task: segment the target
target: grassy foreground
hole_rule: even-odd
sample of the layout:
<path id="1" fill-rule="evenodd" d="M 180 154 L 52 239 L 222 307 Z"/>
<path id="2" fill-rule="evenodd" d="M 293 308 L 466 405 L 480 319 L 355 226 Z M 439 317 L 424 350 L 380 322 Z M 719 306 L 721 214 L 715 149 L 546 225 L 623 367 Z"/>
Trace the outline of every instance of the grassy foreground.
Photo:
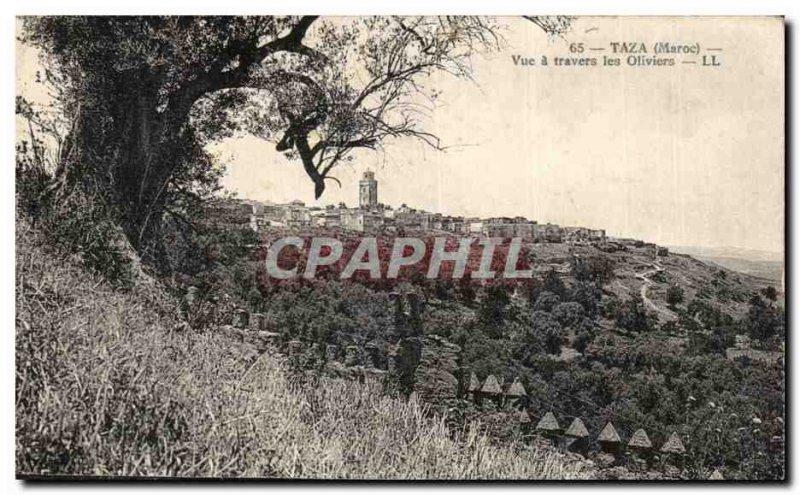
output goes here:
<path id="1" fill-rule="evenodd" d="M 18 221 L 16 264 L 16 468 L 19 475 L 175 476 L 394 479 L 500 478 L 523 479 L 568 479 L 588 477 L 589 473 L 555 453 L 515 445 L 493 446 L 475 424 L 453 438 L 441 420 L 425 413 L 423 406 L 415 402 L 381 396 L 378 384 L 325 379 L 315 386 L 301 386 L 287 373 L 280 356 L 267 353 L 257 357 L 253 351 L 209 331 L 175 332 L 177 311 L 166 295 L 155 286 L 142 285 L 128 292 L 118 291 L 71 263 L 54 258 L 35 231 L 24 221 Z"/>

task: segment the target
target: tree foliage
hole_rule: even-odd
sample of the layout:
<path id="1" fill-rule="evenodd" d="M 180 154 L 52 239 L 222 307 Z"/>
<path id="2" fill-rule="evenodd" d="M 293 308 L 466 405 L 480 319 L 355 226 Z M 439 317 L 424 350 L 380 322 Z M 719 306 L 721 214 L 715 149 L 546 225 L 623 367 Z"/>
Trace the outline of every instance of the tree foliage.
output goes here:
<path id="1" fill-rule="evenodd" d="M 683 302 L 684 298 L 684 292 L 682 288 L 678 286 L 673 284 L 667 288 L 666 297 L 667 303 L 670 307 L 674 309 L 677 305 Z"/>
<path id="2" fill-rule="evenodd" d="M 616 319 L 616 323 L 619 328 L 628 332 L 641 333 L 651 332 L 655 326 L 655 317 L 646 310 L 643 300 L 638 296 L 631 297 L 625 301 L 617 311 Z"/>

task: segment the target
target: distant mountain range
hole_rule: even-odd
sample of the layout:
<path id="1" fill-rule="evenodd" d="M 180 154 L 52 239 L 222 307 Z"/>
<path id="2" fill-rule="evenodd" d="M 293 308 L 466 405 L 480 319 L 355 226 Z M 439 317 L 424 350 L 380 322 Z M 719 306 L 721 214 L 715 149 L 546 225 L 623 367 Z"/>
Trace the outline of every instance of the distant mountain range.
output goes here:
<path id="1" fill-rule="evenodd" d="M 725 268 L 750 275 L 780 282 L 782 279 L 784 267 L 784 254 L 777 252 L 729 247 L 720 247 L 716 248 L 689 246 L 668 246 L 671 251 L 690 255 L 702 261 L 716 264 Z"/>

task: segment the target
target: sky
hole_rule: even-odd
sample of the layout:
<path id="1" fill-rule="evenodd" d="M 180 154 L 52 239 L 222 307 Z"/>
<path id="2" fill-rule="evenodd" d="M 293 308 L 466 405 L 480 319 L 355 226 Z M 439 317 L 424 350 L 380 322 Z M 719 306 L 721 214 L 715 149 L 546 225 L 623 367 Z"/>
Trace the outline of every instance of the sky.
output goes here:
<path id="1" fill-rule="evenodd" d="M 341 167 L 336 174 L 343 187 L 331 182 L 319 203 L 313 200 L 313 188 L 298 162 L 291 162 L 274 151 L 274 144 L 252 137 L 232 138 L 214 149 L 230 162 L 224 185 L 243 197 L 278 202 L 300 199 L 308 204 L 357 203 L 357 182 L 363 170 L 374 170 L 379 183 L 379 201 L 396 206 L 402 203 L 436 212 L 484 217 L 521 215 L 542 222 L 605 228 L 610 235 L 635 237 L 667 245 L 726 246 L 782 252 L 784 243 L 783 150 L 783 26 L 777 18 L 579 18 L 564 39 L 550 38 L 533 25 L 519 19 L 504 19 L 506 45 L 498 52 L 474 58 L 474 82 L 446 77 L 435 78 L 443 93 L 441 102 L 425 125 L 440 136 L 447 151 L 436 151 L 410 140 L 388 142 L 386 152 L 360 152 L 354 164 Z M 721 48 L 722 67 L 708 68 L 686 64 L 675 67 L 521 67 L 514 64 L 511 56 L 565 56 L 572 41 L 606 48 L 611 41 L 643 41 L 651 56 L 653 41 L 698 43 L 703 47 Z"/>
<path id="2" fill-rule="evenodd" d="M 473 57 L 473 82 L 440 75 L 429 81 L 443 91 L 437 108 L 423 122 L 426 129 L 439 135 L 447 150 L 436 151 L 408 138 L 387 142 L 383 152 L 359 151 L 354 162 L 336 169 L 341 188 L 331 181 L 321 201 L 313 200 L 313 186 L 300 165 L 274 150 L 276 144 L 249 135 L 217 142 L 210 148 L 228 168 L 222 185 L 242 197 L 279 203 L 299 199 L 312 206 L 343 202 L 356 206 L 358 180 L 365 169 L 374 171 L 379 182 L 379 201 L 394 206 L 407 205 L 445 214 L 486 217 L 522 215 L 536 221 L 607 229 L 608 235 L 637 238 L 665 245 L 728 247 L 784 252 L 784 149 L 783 24 L 779 18 L 686 18 L 580 17 L 563 39 L 548 37 L 534 25 L 518 18 L 503 19 L 505 44 L 501 51 Z M 642 41 L 651 57 L 653 42 L 670 41 L 716 48 L 721 67 L 682 64 L 672 67 L 628 67 L 606 67 L 554 67 L 553 56 L 568 56 L 570 42 L 607 48 L 585 56 L 610 55 L 611 41 Z M 30 80 L 36 67 L 32 50 L 18 46 L 18 92 L 37 92 Z M 551 59 L 549 67 L 514 65 L 513 55 Z"/>

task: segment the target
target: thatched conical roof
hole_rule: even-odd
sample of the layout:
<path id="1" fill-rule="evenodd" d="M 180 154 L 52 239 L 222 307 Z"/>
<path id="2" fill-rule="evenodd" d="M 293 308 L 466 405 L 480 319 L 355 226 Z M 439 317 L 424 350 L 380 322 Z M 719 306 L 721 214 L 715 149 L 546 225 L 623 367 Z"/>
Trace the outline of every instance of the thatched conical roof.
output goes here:
<path id="1" fill-rule="evenodd" d="M 506 396 L 515 397 L 519 397 L 527 395 L 525 390 L 523 386 L 517 377 L 512 384 L 511 384 L 506 392 Z"/>
<path id="2" fill-rule="evenodd" d="M 489 375 L 480 391 L 486 394 L 498 395 L 502 393 L 502 390 L 498 381 L 494 375 Z"/>
<path id="3" fill-rule="evenodd" d="M 567 430 L 566 429 L 565 435 L 576 438 L 584 438 L 589 436 L 589 433 L 584 424 L 580 418 L 576 417 L 572 422 Z"/>
<path id="4" fill-rule="evenodd" d="M 518 421 L 522 424 L 526 424 L 531 422 L 530 416 L 524 408 L 517 413 L 517 417 Z"/>
<path id="5" fill-rule="evenodd" d="M 644 429 L 638 429 L 632 436 L 628 443 L 628 447 L 642 449 L 648 449 L 652 448 L 652 444 L 649 438 Z"/>
<path id="6" fill-rule="evenodd" d="M 715 469 L 708 479 L 711 480 L 724 480 L 724 478 L 721 472 L 717 469 Z"/>
<path id="7" fill-rule="evenodd" d="M 601 432 L 597 438 L 598 442 L 613 443 L 620 443 L 621 439 L 616 430 L 611 422 L 608 422 Z"/>
<path id="8" fill-rule="evenodd" d="M 467 389 L 468 392 L 475 392 L 479 390 L 480 390 L 480 383 L 476 376 L 474 372 L 470 374 L 469 383 Z"/>
<path id="9" fill-rule="evenodd" d="M 552 412 L 547 412 L 537 425 L 536 429 L 540 430 L 549 431 L 556 431 L 560 430 L 560 426 L 556 418 Z"/>
<path id="10" fill-rule="evenodd" d="M 661 448 L 660 451 L 665 453 L 685 454 L 685 448 L 677 433 L 673 432 L 665 443 Z"/>

